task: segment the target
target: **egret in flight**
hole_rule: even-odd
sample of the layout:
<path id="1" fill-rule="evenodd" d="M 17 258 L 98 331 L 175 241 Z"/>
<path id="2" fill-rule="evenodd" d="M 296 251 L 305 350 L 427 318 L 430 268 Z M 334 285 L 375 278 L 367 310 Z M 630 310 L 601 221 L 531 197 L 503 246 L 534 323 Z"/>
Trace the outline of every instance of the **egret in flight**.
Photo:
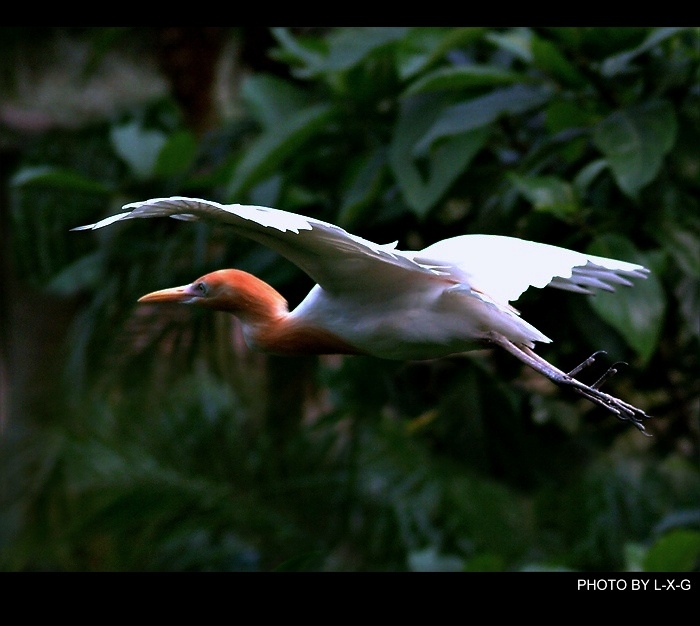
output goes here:
<path id="1" fill-rule="evenodd" d="M 317 283 L 305 298 L 291 313 L 284 297 L 268 284 L 243 270 L 224 269 L 207 274 L 187 285 L 155 291 L 140 298 L 138 302 L 194 304 L 231 313 L 240 319 L 247 344 L 252 348 L 280 354 L 358 354 L 398 360 L 434 359 L 495 344 L 558 385 L 568 388 L 644 431 L 645 412 L 600 390 L 601 384 L 617 371 L 615 364 L 596 382 L 589 386 L 574 378 L 602 352 L 597 352 L 567 374 L 534 352 L 535 342 L 551 343 L 551 339 L 523 319 L 510 304 L 530 287 L 551 287 L 589 295 L 595 289 L 613 291 L 613 285 L 631 286 L 630 278 L 645 278 L 649 271 L 641 265 L 590 255 L 545 244 L 503 236 L 472 234 L 445 239 L 418 251 L 402 251 L 395 244 L 379 245 L 323 221 L 272 208 L 236 204 L 226 205 L 196 198 L 170 197 L 126 204 L 120 213 L 74 230 L 98 229 L 122 220 L 167 216 L 181 220 L 211 220 L 229 224 L 236 232 L 278 252 L 300 268 Z"/>

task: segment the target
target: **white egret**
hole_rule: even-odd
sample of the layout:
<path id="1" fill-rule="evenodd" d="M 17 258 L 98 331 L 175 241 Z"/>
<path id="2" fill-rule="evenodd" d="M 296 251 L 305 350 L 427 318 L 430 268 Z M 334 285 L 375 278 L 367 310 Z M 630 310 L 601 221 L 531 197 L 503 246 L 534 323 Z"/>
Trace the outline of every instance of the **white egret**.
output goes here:
<path id="1" fill-rule="evenodd" d="M 236 232 L 271 248 L 298 266 L 317 283 L 306 297 L 291 313 L 284 298 L 271 286 L 246 272 L 228 269 L 212 272 L 187 285 L 146 294 L 138 302 L 181 302 L 229 312 L 240 319 L 249 347 L 282 354 L 323 353 L 361 354 L 390 359 L 433 359 L 493 344 L 505 350 L 558 385 L 566 387 L 643 430 L 644 411 L 599 390 L 603 382 L 617 371 L 613 365 L 594 385 L 583 384 L 574 377 L 596 359 L 597 352 L 567 374 L 534 353 L 535 342 L 551 342 L 548 337 L 520 317 L 519 312 L 509 304 L 530 287 L 551 287 L 587 294 L 596 289 L 613 290 L 613 285 L 632 285 L 628 278 L 644 278 L 649 271 L 640 265 L 581 253 L 545 244 L 494 235 L 462 235 L 440 241 L 420 251 L 400 251 L 395 244 L 380 245 L 351 234 L 336 226 L 316 219 L 271 208 L 235 204 L 227 205 L 195 198 L 171 197 L 126 204 L 123 212 L 75 230 L 97 229 L 121 220 L 167 216 L 182 220 L 211 220 L 229 224 Z"/>

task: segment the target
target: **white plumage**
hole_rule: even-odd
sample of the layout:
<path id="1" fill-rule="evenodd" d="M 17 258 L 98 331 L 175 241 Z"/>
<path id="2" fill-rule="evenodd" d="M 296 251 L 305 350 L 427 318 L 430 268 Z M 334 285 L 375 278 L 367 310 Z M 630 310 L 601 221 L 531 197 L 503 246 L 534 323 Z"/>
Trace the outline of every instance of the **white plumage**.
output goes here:
<path id="1" fill-rule="evenodd" d="M 433 358 L 468 350 L 490 342 L 502 347 L 559 384 L 566 385 L 624 419 L 630 419 L 641 428 L 640 419 L 646 414 L 560 371 L 533 352 L 534 342 L 552 341 L 522 318 L 510 304 L 530 287 L 550 287 L 588 294 L 597 289 L 614 290 L 614 285 L 632 285 L 629 278 L 644 278 L 649 271 L 640 265 L 581 253 L 545 244 L 492 235 L 462 235 L 440 241 L 420 251 L 401 251 L 394 244 L 380 245 L 351 234 L 334 225 L 316 219 L 270 208 L 235 204 L 227 205 L 195 198 L 173 197 L 155 199 L 124 205 L 123 212 L 77 230 L 100 228 L 121 220 L 167 216 L 187 221 L 203 219 L 230 224 L 237 232 L 278 252 L 302 269 L 318 284 L 292 313 L 286 313 L 283 323 L 332 335 L 357 352 L 385 358 L 404 359 Z M 188 301 L 205 303 L 193 287 L 208 283 L 205 276 L 190 286 L 159 292 L 158 300 L 182 298 L 183 289 L 189 296 Z M 252 346 L 262 345 L 260 323 L 249 315 L 241 314 L 247 336 Z"/>

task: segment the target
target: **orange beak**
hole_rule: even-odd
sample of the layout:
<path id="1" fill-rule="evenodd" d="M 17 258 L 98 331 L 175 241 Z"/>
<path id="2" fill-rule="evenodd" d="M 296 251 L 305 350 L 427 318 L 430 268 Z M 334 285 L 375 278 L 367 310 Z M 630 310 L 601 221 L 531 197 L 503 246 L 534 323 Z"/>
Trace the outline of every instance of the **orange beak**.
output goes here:
<path id="1" fill-rule="evenodd" d="M 192 284 L 155 291 L 138 298 L 138 303 L 182 303 L 189 304 L 195 302 L 200 299 L 201 294 L 196 291 Z"/>

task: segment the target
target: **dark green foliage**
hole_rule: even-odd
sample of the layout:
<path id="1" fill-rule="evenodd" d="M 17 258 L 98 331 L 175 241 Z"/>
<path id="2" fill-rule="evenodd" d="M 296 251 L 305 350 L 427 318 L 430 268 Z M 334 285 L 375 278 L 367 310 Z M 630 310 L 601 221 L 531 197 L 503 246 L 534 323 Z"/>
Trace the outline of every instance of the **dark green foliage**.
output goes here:
<path id="1" fill-rule="evenodd" d="M 239 114 L 198 137 L 171 99 L 157 100 L 80 130 L 52 131 L 21 150 L 16 167 L 8 173 L 12 263 L 23 284 L 76 302 L 76 315 L 65 330 L 66 356 L 54 372 L 59 393 L 13 420 L 1 436 L 0 568 L 17 570 L 530 570 L 699 569 L 698 366 L 700 303 L 700 116 L 699 30 L 687 28 L 432 28 L 272 29 L 280 75 L 251 72 L 240 87 Z M 579 399 L 554 389 L 505 354 L 478 353 L 426 363 L 393 363 L 364 358 L 275 358 L 248 354 L 229 316 L 200 311 L 135 307 L 138 296 L 227 266 L 247 270 L 276 286 L 295 306 L 312 284 L 290 263 L 218 226 L 162 220 L 133 220 L 92 234 L 68 230 L 111 214 L 126 202 L 167 195 L 195 195 L 219 201 L 269 205 L 331 221 L 375 241 L 415 250 L 448 236 L 476 232 L 510 235 L 645 264 L 654 272 L 646 282 L 591 298 L 549 290 L 526 293 L 517 304 L 524 317 L 555 340 L 538 351 L 565 370 L 600 348 L 630 365 L 608 384 L 615 394 L 651 413 L 650 439 Z M 93 64 L 124 34 L 117 29 L 95 29 Z"/>

